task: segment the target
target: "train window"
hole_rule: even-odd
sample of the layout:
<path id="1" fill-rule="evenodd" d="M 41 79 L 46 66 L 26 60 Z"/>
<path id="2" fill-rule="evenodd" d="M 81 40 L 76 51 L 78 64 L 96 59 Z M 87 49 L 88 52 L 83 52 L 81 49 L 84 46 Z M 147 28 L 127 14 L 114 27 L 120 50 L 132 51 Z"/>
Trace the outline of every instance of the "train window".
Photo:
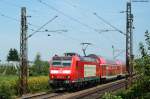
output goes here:
<path id="1" fill-rule="evenodd" d="M 65 66 L 70 66 L 72 64 L 70 63 L 62 63 L 64 67 Z"/>
<path id="2" fill-rule="evenodd" d="M 71 66 L 71 61 L 66 60 L 62 60 L 58 61 L 57 59 L 57 61 L 53 61 L 52 64 L 54 66 L 58 66 L 62 67 Z"/>
<path id="3" fill-rule="evenodd" d="M 62 62 L 62 66 L 71 66 L 71 61 L 67 61 L 63 60 Z"/>
<path id="4" fill-rule="evenodd" d="M 61 66 L 61 62 L 59 61 L 53 61 L 52 64 L 54 66 Z"/>

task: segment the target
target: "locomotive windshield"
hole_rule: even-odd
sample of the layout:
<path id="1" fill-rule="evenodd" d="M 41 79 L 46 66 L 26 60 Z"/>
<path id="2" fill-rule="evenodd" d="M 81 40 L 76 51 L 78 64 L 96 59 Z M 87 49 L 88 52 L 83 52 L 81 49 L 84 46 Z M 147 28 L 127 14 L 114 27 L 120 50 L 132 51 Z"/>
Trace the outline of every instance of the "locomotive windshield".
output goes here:
<path id="1" fill-rule="evenodd" d="M 54 66 L 60 66 L 61 64 L 61 62 L 57 61 L 53 61 L 52 64 Z"/>
<path id="2" fill-rule="evenodd" d="M 52 64 L 50 65 L 57 67 L 67 67 L 71 66 L 72 57 L 60 57 L 56 56 L 52 58 Z"/>
<path id="3" fill-rule="evenodd" d="M 70 66 L 71 64 L 71 60 L 69 61 L 62 61 L 62 66 Z"/>
<path id="4" fill-rule="evenodd" d="M 71 66 L 71 60 L 53 60 L 52 63 L 52 65 L 58 67 L 56 66 L 65 67 Z"/>

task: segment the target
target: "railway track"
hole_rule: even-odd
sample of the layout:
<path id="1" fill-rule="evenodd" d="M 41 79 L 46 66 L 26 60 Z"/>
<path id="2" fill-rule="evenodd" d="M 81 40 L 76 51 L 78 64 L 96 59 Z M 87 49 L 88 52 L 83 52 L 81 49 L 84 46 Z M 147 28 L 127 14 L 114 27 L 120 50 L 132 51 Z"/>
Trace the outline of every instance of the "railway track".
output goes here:
<path id="1" fill-rule="evenodd" d="M 120 80 L 113 82 L 101 85 L 95 87 L 80 91 L 66 95 L 64 95 L 60 97 L 59 96 L 52 99 L 100 99 L 105 92 L 113 92 L 121 89 L 125 89 L 126 88 L 126 84 L 128 83 L 126 79 L 121 79 L 123 80 Z M 137 79 L 135 78 L 137 77 L 133 77 L 133 80 Z"/>
<path id="2" fill-rule="evenodd" d="M 24 96 L 20 99 L 92 99 L 90 98 L 95 99 L 97 99 L 101 97 L 105 92 L 111 92 L 116 91 L 122 89 L 124 89 L 126 87 L 127 81 L 126 79 L 123 79 L 116 81 L 100 85 L 98 85 L 98 86 L 83 90 L 72 93 L 63 92 L 59 93 L 42 93 L 26 96 Z M 133 77 L 133 80 L 137 78 Z"/>
<path id="3" fill-rule="evenodd" d="M 97 99 L 101 97 L 105 92 L 112 92 L 122 88 L 125 88 L 126 82 L 126 80 L 124 79 L 122 80 L 121 80 L 105 84 L 101 85 L 95 87 L 80 91 L 66 95 L 64 95 L 60 97 L 59 96 L 54 98 L 55 99 L 60 99 L 58 98 L 65 99 Z"/>
<path id="4" fill-rule="evenodd" d="M 53 93 L 47 92 L 49 93 L 45 92 L 41 92 L 43 93 L 39 93 L 31 95 L 25 95 L 20 98 L 21 99 L 50 99 L 54 97 L 60 96 L 68 93 Z"/>

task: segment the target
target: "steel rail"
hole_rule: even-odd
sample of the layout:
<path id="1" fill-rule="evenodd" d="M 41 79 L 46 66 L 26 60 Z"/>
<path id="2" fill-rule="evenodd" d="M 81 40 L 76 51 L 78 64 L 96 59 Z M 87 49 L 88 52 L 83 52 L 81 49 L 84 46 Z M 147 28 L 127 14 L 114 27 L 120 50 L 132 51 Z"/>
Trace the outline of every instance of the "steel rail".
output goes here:
<path id="1" fill-rule="evenodd" d="M 90 98 L 91 97 L 93 99 L 94 98 L 95 99 L 99 98 L 106 92 L 112 92 L 122 88 L 125 88 L 126 82 L 126 80 L 124 79 L 122 80 L 121 80 L 110 83 L 99 86 L 96 87 L 89 90 L 86 90 L 78 94 L 73 96 L 74 97 L 70 96 L 72 97 L 68 97 L 68 99 L 80 99 L 83 98 L 81 99 L 86 98 Z"/>
<path id="2" fill-rule="evenodd" d="M 128 84 L 128 81 L 126 79 L 123 79 L 119 80 L 112 82 L 100 85 L 98 85 L 98 86 L 83 90 L 72 93 L 67 93 L 61 92 L 63 93 L 44 92 L 36 94 L 30 95 L 26 95 L 20 98 L 23 99 L 92 99 L 90 98 L 95 99 L 97 99 L 101 97 L 102 97 L 102 94 L 103 96 L 105 92 L 113 92 L 121 89 L 125 89 L 126 88 L 126 84 Z M 138 78 L 135 76 L 131 79 L 134 80 Z"/>
<path id="3" fill-rule="evenodd" d="M 46 92 L 42 92 L 40 93 L 29 95 L 25 95 L 20 98 L 22 99 L 49 99 L 57 96 L 64 95 L 64 93 L 52 93 Z"/>
<path id="4" fill-rule="evenodd" d="M 126 88 L 126 84 L 128 84 L 128 81 L 125 79 L 121 79 L 123 80 L 120 80 L 108 83 L 101 85 L 99 85 L 95 87 L 80 91 L 76 92 L 66 95 L 64 95 L 60 97 L 59 96 L 52 99 L 61 99 L 59 98 L 64 99 L 98 99 L 103 96 L 105 92 L 113 92 L 121 89 L 125 89 Z M 137 77 L 133 77 L 132 80 L 135 80 L 136 78 Z"/>

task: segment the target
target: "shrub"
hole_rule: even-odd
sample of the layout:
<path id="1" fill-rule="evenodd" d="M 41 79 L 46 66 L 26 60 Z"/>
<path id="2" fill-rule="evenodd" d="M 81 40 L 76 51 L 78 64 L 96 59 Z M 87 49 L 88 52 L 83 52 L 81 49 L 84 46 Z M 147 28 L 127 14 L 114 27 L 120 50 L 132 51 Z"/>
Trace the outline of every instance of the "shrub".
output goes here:
<path id="1" fill-rule="evenodd" d="M 150 92 L 149 92 L 145 94 L 144 93 L 143 99 L 149 99 L 150 97 Z"/>
<path id="2" fill-rule="evenodd" d="M 0 75 L 16 75 L 17 73 L 17 68 L 16 70 L 15 66 L 11 65 L 0 65 Z"/>
<path id="3" fill-rule="evenodd" d="M 40 61 L 40 62 L 41 63 L 32 65 L 29 69 L 29 76 L 37 76 L 46 75 L 44 76 L 48 75 L 49 71 L 49 63 L 44 61 Z"/>
<path id="4" fill-rule="evenodd" d="M 12 96 L 16 94 L 16 88 L 15 90 L 16 82 L 14 81 L 1 81 L 0 86 L 0 99 L 10 99 L 11 97 Z"/>
<path id="5" fill-rule="evenodd" d="M 32 77 L 28 79 L 28 88 L 29 92 L 33 92 L 44 91 L 49 90 L 48 78 L 49 80 L 48 76 L 39 76 L 35 77 Z"/>
<path id="6" fill-rule="evenodd" d="M 109 93 L 105 93 L 102 98 L 103 99 L 122 99 L 124 98 L 120 98 L 122 97 L 120 96 L 113 95 Z"/>
<path id="7" fill-rule="evenodd" d="M 19 83 L 17 79 L 17 77 L 13 77 L 9 76 L 7 78 L 5 77 L 1 77 L 0 80 L 0 99 L 9 99 L 13 97 L 11 96 L 15 96 L 19 95 L 19 88 L 18 84 L 19 86 L 18 82 Z M 28 91 L 29 93 L 33 93 L 42 91 L 46 91 L 50 90 L 50 88 L 48 82 L 49 79 L 48 76 L 38 76 L 36 77 L 29 77 L 28 80 Z"/>

